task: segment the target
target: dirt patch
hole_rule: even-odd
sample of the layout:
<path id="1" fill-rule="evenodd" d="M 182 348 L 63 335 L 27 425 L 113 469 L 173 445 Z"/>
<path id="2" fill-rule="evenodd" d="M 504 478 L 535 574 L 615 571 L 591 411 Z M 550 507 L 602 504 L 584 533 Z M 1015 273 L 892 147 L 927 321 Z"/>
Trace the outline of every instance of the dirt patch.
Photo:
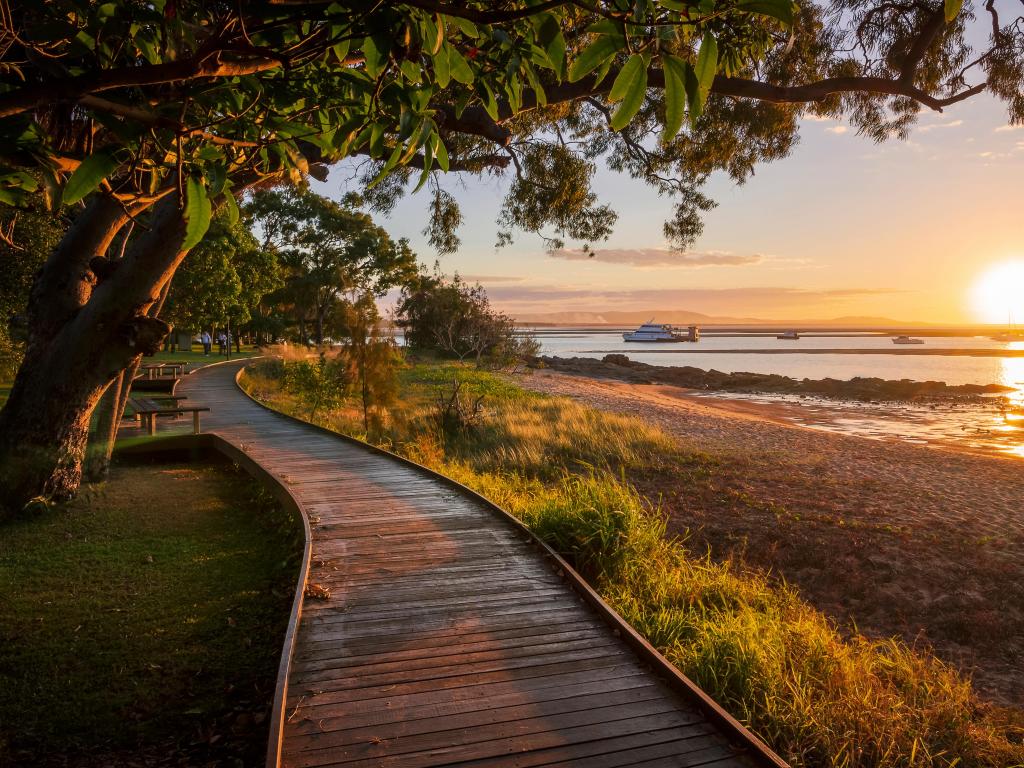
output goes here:
<path id="1" fill-rule="evenodd" d="M 709 548 L 716 558 L 739 557 L 794 584 L 809 601 L 844 625 L 874 636 L 895 636 L 932 647 L 938 655 L 973 675 L 979 692 L 996 701 L 1024 706 L 1024 579 L 1024 464 L 1017 460 L 838 435 L 787 424 L 770 407 L 690 396 L 675 386 L 629 384 L 542 372 L 520 378 L 523 387 L 570 396 L 602 409 L 638 415 L 674 436 L 689 459 L 672 470 L 636 474 L 631 478 L 645 495 L 663 506 L 672 533 L 687 536 L 691 547 Z"/>

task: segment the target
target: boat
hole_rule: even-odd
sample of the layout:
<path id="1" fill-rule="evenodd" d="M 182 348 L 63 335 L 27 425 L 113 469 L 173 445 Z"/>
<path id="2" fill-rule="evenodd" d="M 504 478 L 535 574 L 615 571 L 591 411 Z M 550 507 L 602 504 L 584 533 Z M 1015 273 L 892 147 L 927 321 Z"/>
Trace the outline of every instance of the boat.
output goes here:
<path id="1" fill-rule="evenodd" d="M 780 340 L 799 340 L 800 338 L 799 333 L 795 330 L 790 330 L 776 336 L 776 338 Z"/>
<path id="2" fill-rule="evenodd" d="M 1001 333 L 996 334 L 990 337 L 993 340 L 999 342 L 1009 342 L 1024 341 L 1024 330 L 1018 329 L 1014 321 L 1013 314 L 1009 312 L 1006 331 Z"/>
<path id="3" fill-rule="evenodd" d="M 899 335 L 891 339 L 894 344 L 905 345 L 910 345 L 923 344 L 925 343 L 923 339 L 910 337 L 905 335 Z"/>
<path id="4" fill-rule="evenodd" d="M 653 319 L 631 332 L 623 333 L 623 339 L 627 342 L 653 342 L 658 343 L 695 342 L 699 340 L 701 330 L 695 325 L 688 326 L 685 333 L 671 325 L 654 323 Z"/>

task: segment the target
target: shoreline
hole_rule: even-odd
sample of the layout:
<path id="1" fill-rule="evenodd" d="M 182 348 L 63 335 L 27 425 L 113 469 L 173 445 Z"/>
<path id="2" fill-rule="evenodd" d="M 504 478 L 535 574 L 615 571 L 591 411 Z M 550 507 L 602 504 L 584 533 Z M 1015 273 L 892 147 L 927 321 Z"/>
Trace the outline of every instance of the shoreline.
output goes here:
<path id="1" fill-rule="evenodd" d="M 737 558 L 785 579 L 842 627 L 854 626 L 874 637 L 900 636 L 908 642 L 929 644 L 940 657 L 974 676 L 979 692 L 996 702 L 1024 707 L 1019 659 L 1024 657 L 1024 585 L 1018 577 L 1024 564 L 1024 516 L 1019 512 L 1024 483 L 1020 460 L 953 445 L 936 447 L 836 433 L 794 422 L 790 410 L 804 406 L 755 402 L 705 394 L 662 383 L 641 384 L 538 369 L 515 379 L 523 388 L 573 398 L 599 409 L 629 414 L 673 436 L 683 453 L 708 460 L 711 470 L 667 476 L 653 472 L 631 471 L 629 480 L 667 515 L 670 534 L 683 536 L 694 550 L 708 548 L 717 559 Z"/>
<path id="2" fill-rule="evenodd" d="M 908 349 L 868 348 L 808 348 L 798 349 L 790 348 L 782 349 L 774 348 L 752 349 L 699 349 L 695 348 L 677 349 L 637 349 L 640 354 L 755 354 L 774 355 L 797 354 L 883 355 L 910 356 L 953 356 L 990 358 L 995 357 L 1017 358 L 1024 357 L 1024 349 L 991 349 L 981 348 L 975 349 L 953 348 Z M 584 354 L 621 354 L 621 350 L 584 350 Z"/>

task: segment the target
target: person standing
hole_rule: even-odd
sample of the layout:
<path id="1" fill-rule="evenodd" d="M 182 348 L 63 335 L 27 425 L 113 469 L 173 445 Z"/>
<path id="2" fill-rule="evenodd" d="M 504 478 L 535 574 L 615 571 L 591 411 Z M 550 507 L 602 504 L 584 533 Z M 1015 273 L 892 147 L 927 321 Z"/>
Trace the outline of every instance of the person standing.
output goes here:
<path id="1" fill-rule="evenodd" d="M 226 335 L 224 331 L 220 331 L 217 337 L 219 349 L 219 354 L 223 356 L 226 352 Z"/>
<path id="2" fill-rule="evenodd" d="M 210 353 L 212 345 L 212 341 L 211 336 L 208 332 L 204 330 L 200 336 L 200 340 L 203 347 L 204 353 L 203 351 L 204 356 L 208 356 Z"/>

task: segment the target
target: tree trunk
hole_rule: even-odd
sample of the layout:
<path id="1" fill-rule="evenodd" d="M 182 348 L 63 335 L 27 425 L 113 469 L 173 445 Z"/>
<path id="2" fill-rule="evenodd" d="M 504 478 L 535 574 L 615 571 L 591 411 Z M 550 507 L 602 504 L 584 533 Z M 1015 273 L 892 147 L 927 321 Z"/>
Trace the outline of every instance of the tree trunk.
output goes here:
<path id="1" fill-rule="evenodd" d="M 106 478 L 109 473 L 118 430 L 123 418 L 132 384 L 141 362 L 141 355 L 136 355 L 126 369 L 120 372 L 111 383 L 97 406 L 93 423 L 95 428 L 87 446 L 86 459 L 83 465 L 83 480 L 87 482 L 97 482 Z M 149 316 L 158 317 L 166 301 L 170 286 L 170 279 L 161 290 L 159 301 L 150 308 Z"/>
<path id="2" fill-rule="evenodd" d="M 147 232 L 137 238 L 124 259 L 115 264 L 100 258 L 127 217 L 117 202 L 100 196 L 93 200 L 40 272 L 32 291 L 29 310 L 30 334 L 25 356 L 0 419 L 0 496 L 9 509 L 18 509 L 34 497 L 65 499 L 75 494 L 81 478 L 91 414 L 111 381 L 142 353 L 158 351 L 170 326 L 146 315 L 185 254 L 179 250 L 184 234 L 184 223 L 176 197 L 168 197 L 157 204 Z"/>
<path id="3" fill-rule="evenodd" d="M 93 422 L 95 426 L 87 445 L 86 456 L 82 470 L 83 482 L 98 482 L 106 478 L 109 472 L 111 458 L 121 414 L 119 407 L 121 400 L 121 391 L 125 384 L 125 373 L 123 370 L 108 386 L 96 407 Z"/>

